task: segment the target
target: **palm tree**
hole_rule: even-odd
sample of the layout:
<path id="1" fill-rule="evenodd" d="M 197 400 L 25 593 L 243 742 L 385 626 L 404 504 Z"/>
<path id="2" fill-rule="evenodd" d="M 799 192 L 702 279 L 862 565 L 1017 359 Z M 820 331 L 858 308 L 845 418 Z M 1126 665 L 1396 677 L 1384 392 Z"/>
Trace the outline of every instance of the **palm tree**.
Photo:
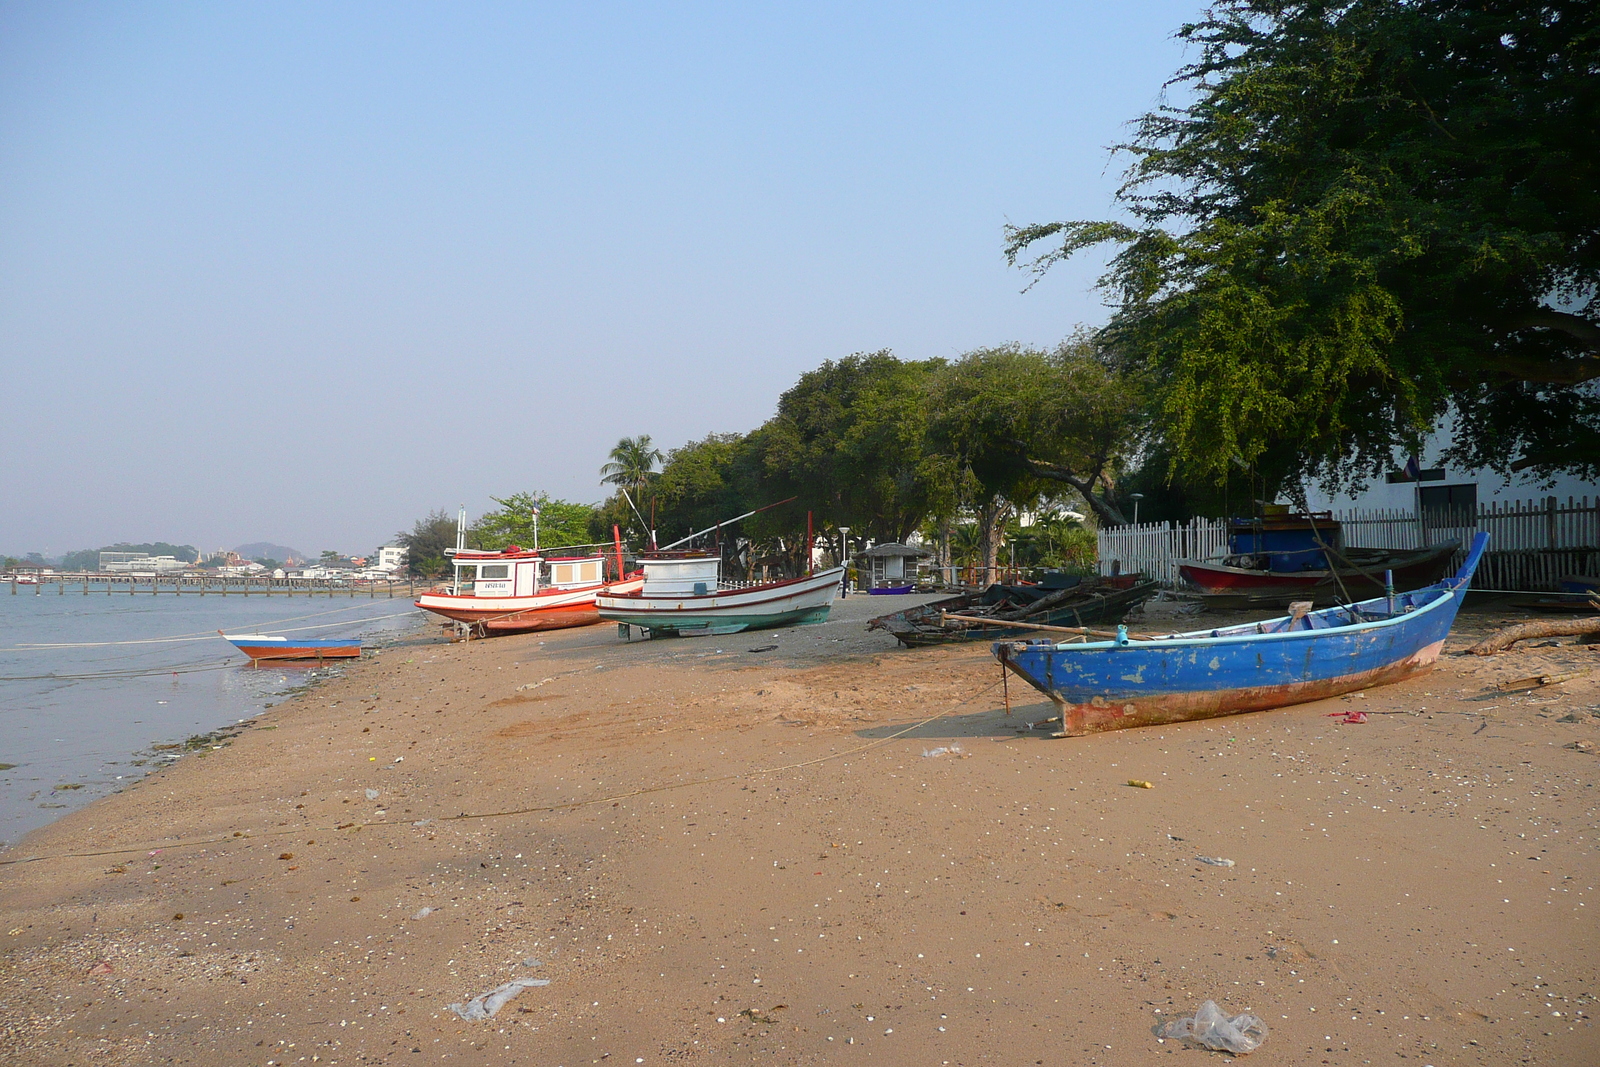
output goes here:
<path id="1" fill-rule="evenodd" d="M 650 436 L 646 434 L 633 438 L 623 437 L 609 453 L 611 462 L 604 464 L 600 469 L 603 483 L 614 484 L 631 489 L 636 497 L 645 484 L 656 474 L 655 465 L 663 459 L 663 453 L 654 447 Z"/>

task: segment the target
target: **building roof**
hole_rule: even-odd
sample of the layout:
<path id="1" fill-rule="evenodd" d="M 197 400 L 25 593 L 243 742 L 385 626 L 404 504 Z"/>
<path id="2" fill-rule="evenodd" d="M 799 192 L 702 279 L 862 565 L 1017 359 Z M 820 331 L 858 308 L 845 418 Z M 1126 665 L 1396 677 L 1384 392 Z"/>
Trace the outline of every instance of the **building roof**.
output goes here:
<path id="1" fill-rule="evenodd" d="M 898 543 L 884 543 L 872 547 L 855 554 L 858 556 L 873 557 L 918 557 L 931 555 L 929 551 Z"/>

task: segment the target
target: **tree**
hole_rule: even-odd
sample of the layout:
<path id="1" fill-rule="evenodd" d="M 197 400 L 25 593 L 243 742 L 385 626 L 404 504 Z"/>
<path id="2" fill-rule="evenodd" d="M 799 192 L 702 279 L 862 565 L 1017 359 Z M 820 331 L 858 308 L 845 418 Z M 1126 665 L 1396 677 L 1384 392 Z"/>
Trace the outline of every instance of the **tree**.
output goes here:
<path id="1" fill-rule="evenodd" d="M 1595 73 L 1600 57 L 1600 8 L 1570 0 L 1530 4 L 1504 0 L 1227 0 L 1177 34 L 1199 53 L 1171 82 L 1191 100 L 1144 115 L 1125 150 L 1134 158 L 1118 196 L 1133 222 L 1057 222 L 1008 230 L 1006 252 L 1013 264 L 1042 241 L 1055 245 L 1030 261 L 1036 273 L 1095 244 L 1121 245 L 1101 285 L 1117 308 L 1097 339 L 1156 382 L 1154 431 L 1177 472 L 1222 480 L 1232 464 L 1258 468 L 1271 490 L 1316 474 L 1331 486 L 1355 483 L 1392 466 L 1395 448 L 1412 449 L 1448 412 L 1454 416 L 1451 461 L 1508 472 L 1600 474 L 1600 164 L 1600 102 Z"/>
<path id="2" fill-rule="evenodd" d="M 660 450 L 655 448 L 649 435 L 641 435 L 637 437 L 623 437 L 609 453 L 610 461 L 600 467 L 602 483 L 617 485 L 631 490 L 636 502 L 643 488 L 656 474 L 655 465 L 663 460 L 664 456 Z"/>
<path id="3" fill-rule="evenodd" d="M 669 451 L 661 471 L 652 485 L 652 497 L 657 507 L 657 527 L 661 542 L 671 543 L 691 532 L 700 530 L 759 506 L 740 490 L 747 480 L 739 476 L 740 467 L 750 467 L 745 435 L 729 433 L 711 435 Z"/>
<path id="4" fill-rule="evenodd" d="M 796 494 L 821 524 L 842 525 L 877 540 L 904 541 L 930 511 L 953 507 L 955 472 L 947 457 L 932 452 L 927 441 L 929 390 L 945 361 L 902 362 L 885 350 L 869 354 L 858 353 L 805 374 L 780 399 L 777 413 L 759 432 L 763 463 L 776 499 Z"/>
<path id="5" fill-rule="evenodd" d="M 938 447 L 948 451 L 987 490 L 1020 504 L 1047 492 L 1043 483 L 1051 482 L 1072 488 L 1108 524 L 1124 524 L 1114 475 L 1137 444 L 1145 421 L 1144 390 L 1135 377 L 1120 372 L 1081 335 L 1048 352 L 1014 345 L 977 350 L 962 357 L 941 375 L 931 399 L 931 436 Z"/>
<path id="6" fill-rule="evenodd" d="M 487 549 L 500 549 L 512 544 L 531 549 L 538 545 L 551 547 L 582 546 L 594 540 L 590 531 L 590 519 L 595 510 L 592 506 L 553 499 L 544 493 L 521 492 L 504 499 L 492 498 L 502 509 L 481 516 L 471 527 L 474 545 Z M 535 513 L 539 530 L 535 536 Z"/>
<path id="7" fill-rule="evenodd" d="M 451 566 L 444 549 L 454 549 L 457 539 L 457 519 L 443 509 L 437 509 L 415 522 L 410 532 L 403 531 L 396 534 L 395 541 L 407 549 L 408 566 L 412 574 L 433 578 L 443 575 Z M 477 547 L 469 535 L 468 547 Z"/>

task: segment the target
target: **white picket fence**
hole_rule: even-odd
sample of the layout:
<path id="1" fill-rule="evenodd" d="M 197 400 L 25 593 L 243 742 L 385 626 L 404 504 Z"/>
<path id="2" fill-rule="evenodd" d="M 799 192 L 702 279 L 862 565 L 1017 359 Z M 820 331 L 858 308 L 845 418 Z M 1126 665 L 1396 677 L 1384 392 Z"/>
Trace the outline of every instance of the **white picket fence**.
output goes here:
<path id="1" fill-rule="evenodd" d="M 1402 509 L 1348 509 L 1332 514 L 1341 524 L 1345 546 L 1407 550 L 1456 539 L 1465 547 L 1480 529 L 1491 534 L 1490 546 L 1473 582 L 1475 588 L 1535 591 L 1553 589 L 1563 575 L 1600 573 L 1600 499 L 1568 497 L 1564 505 L 1554 496 L 1536 500 L 1490 503 L 1462 511 L 1417 513 Z M 1098 568 L 1101 573 L 1144 571 L 1171 588 L 1181 583 L 1176 569 L 1180 560 L 1215 558 L 1227 553 L 1226 520 L 1197 518 L 1181 524 L 1160 523 L 1131 525 L 1101 530 L 1098 535 Z"/>
<path id="2" fill-rule="evenodd" d="M 1168 587 L 1179 583 L 1178 562 L 1187 559 L 1204 559 L 1222 556 L 1227 552 L 1227 525 L 1225 520 L 1196 518 L 1182 524 L 1159 523 L 1130 525 L 1100 530 L 1098 534 L 1098 568 L 1100 573 L 1144 571 Z"/>

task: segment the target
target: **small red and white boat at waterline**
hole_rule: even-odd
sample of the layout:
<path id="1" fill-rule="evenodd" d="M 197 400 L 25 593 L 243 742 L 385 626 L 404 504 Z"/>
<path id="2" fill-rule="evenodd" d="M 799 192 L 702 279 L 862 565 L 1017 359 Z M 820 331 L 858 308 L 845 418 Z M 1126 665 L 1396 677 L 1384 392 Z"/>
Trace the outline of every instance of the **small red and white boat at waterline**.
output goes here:
<path id="1" fill-rule="evenodd" d="M 416 606 L 469 626 L 477 636 L 520 633 L 589 625 L 600 621 L 595 597 L 603 592 L 628 593 L 642 588 L 642 577 L 605 581 L 606 556 L 550 557 L 512 545 L 497 551 L 457 549 L 452 558 L 456 578 L 448 590 L 432 590 L 417 597 Z"/>

